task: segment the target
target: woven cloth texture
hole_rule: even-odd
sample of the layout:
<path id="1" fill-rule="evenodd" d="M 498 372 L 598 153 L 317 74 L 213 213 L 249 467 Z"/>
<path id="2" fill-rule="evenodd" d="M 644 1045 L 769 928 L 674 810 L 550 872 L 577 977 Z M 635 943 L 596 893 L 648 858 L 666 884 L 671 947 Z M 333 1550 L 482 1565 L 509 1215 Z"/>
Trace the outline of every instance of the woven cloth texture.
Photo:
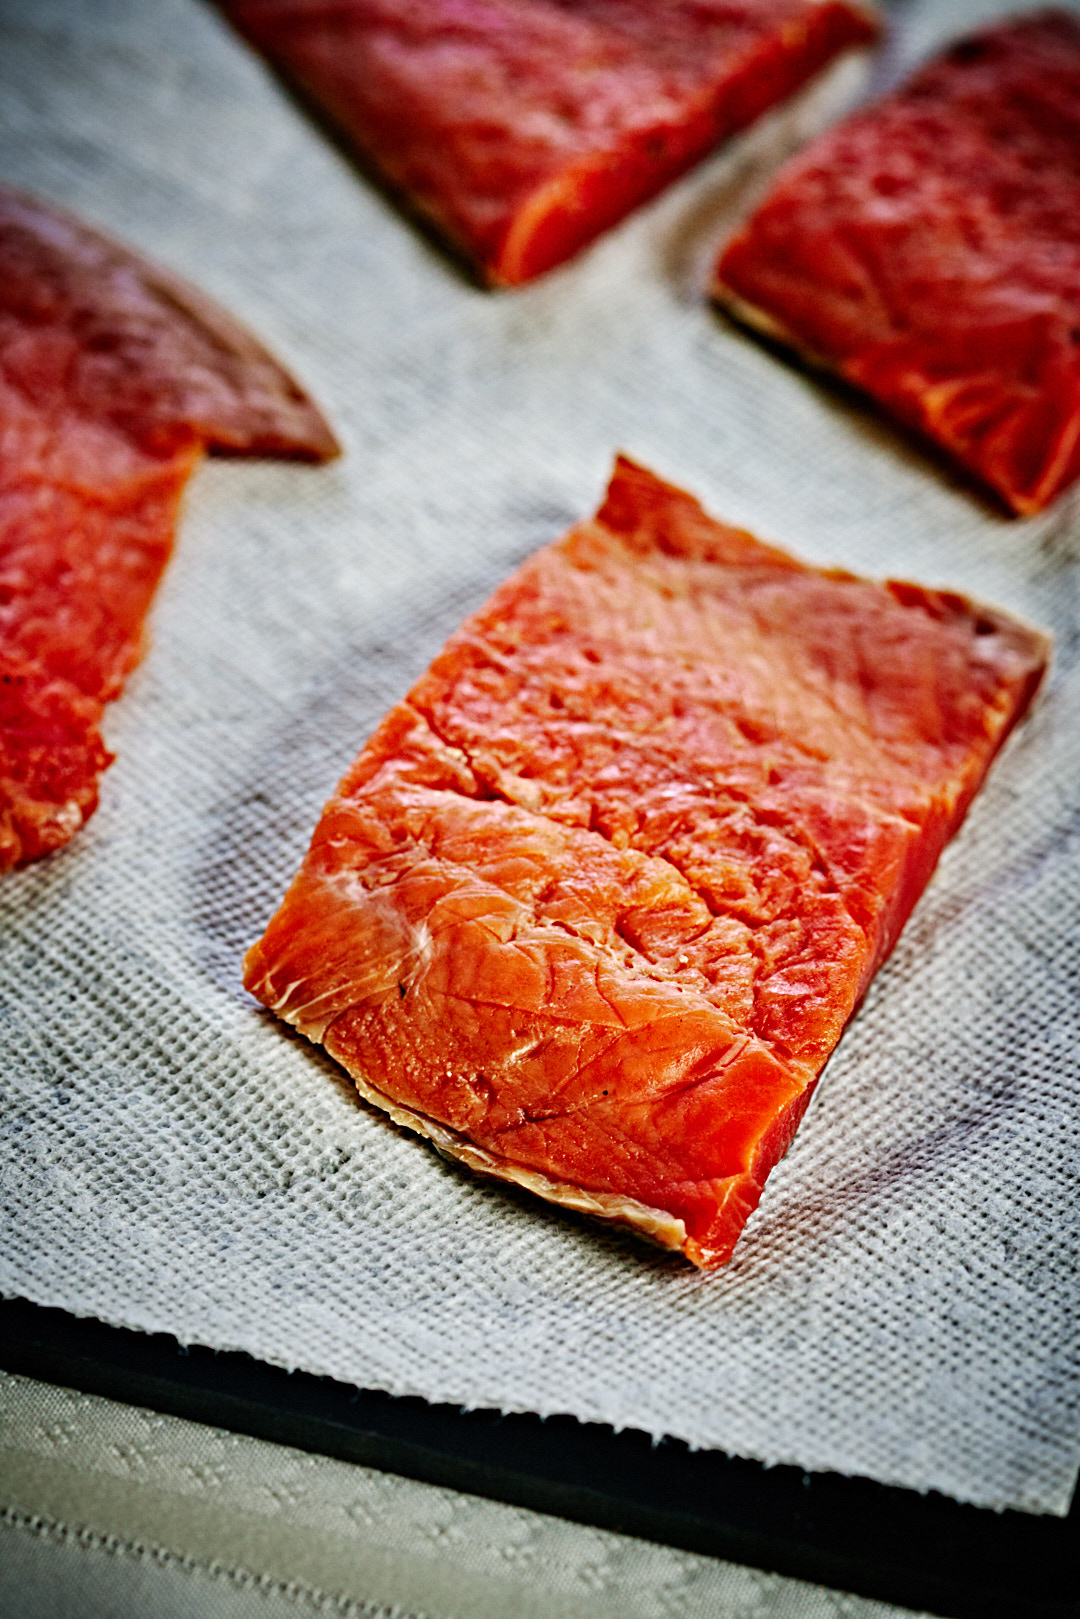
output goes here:
<path id="1" fill-rule="evenodd" d="M 200 0 L 0 0 L 0 176 L 72 207 L 198 281 L 274 347 L 330 412 L 347 454 L 329 469 L 212 461 L 197 475 L 152 622 L 152 649 L 106 724 L 118 760 L 105 778 L 100 812 L 66 852 L 0 885 L 1 1290 L 46 1304 L 398 1393 L 631 1426 L 766 1460 L 853 1473 L 994 1507 L 1065 1512 L 1079 1461 L 1076 1157 L 1080 1118 L 1080 503 L 1075 494 L 1040 519 L 1010 522 L 859 404 L 791 369 L 708 310 L 699 291 L 711 250 L 779 153 L 825 110 L 821 91 L 761 126 L 562 271 L 513 296 L 475 289 L 393 209 Z M 699 494 L 711 509 L 814 562 L 959 588 L 1021 613 L 1056 634 L 1056 661 L 1047 693 L 1004 755 L 836 1055 L 728 1270 L 707 1277 L 626 1237 L 473 1179 L 357 1101 L 332 1063 L 256 1008 L 239 985 L 239 958 L 275 908 L 329 791 L 370 731 L 462 618 L 533 548 L 594 507 L 617 446 Z M 877 71 L 891 72 L 991 7 L 912 0 Z"/>
<path id="2" fill-rule="evenodd" d="M 403 1478 L 0 1372 L 0 1619 L 299 1619 L 316 1612 L 342 1619 L 921 1619 L 910 1610 Z"/>

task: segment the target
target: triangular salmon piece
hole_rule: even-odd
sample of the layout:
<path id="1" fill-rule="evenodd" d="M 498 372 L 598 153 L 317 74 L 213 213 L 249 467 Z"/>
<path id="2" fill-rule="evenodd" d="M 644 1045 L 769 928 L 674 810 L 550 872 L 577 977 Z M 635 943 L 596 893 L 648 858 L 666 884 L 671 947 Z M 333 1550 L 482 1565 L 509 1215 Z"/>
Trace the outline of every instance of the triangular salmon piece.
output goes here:
<path id="1" fill-rule="evenodd" d="M 599 513 L 529 559 L 462 628 L 367 744 L 327 805 L 302 868 L 244 968 L 250 992 L 342 1062 L 366 1098 L 477 1170 L 519 1183 L 554 1201 L 630 1224 L 706 1268 L 724 1262 L 803 1115 L 816 1080 L 877 967 L 886 956 L 1003 740 L 1030 703 L 1047 663 L 1047 639 L 1008 616 L 947 593 L 819 571 L 710 518 L 691 497 L 621 458 Z"/>
<path id="2" fill-rule="evenodd" d="M 230 316 L 184 282 L 66 214 L 34 198 L 0 187 L 0 872 L 65 845 L 96 807 L 99 775 L 111 760 L 98 731 L 104 703 L 115 697 L 142 652 L 145 614 L 169 554 L 182 489 L 203 450 L 321 460 L 337 452 L 334 437 L 319 412 L 276 361 Z"/>

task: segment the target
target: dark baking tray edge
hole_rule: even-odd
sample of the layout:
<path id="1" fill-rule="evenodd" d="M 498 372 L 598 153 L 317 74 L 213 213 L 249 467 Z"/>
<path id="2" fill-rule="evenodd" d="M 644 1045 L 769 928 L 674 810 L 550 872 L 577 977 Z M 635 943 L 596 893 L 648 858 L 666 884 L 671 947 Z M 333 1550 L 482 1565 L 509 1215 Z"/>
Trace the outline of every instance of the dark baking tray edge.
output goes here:
<path id="1" fill-rule="evenodd" d="M 130 1332 L 16 1299 L 0 1300 L 0 1364 L 4 1369 L 250 1435 L 582 1522 L 958 1619 L 1080 1619 L 1080 1513 L 1076 1499 L 1067 1518 L 977 1509 L 932 1492 L 925 1495 L 863 1479 L 774 1467 L 685 1445 L 575 1420 L 471 1411 L 363 1390 L 304 1373 L 288 1373 L 242 1354 L 183 1347 L 167 1335 Z"/>

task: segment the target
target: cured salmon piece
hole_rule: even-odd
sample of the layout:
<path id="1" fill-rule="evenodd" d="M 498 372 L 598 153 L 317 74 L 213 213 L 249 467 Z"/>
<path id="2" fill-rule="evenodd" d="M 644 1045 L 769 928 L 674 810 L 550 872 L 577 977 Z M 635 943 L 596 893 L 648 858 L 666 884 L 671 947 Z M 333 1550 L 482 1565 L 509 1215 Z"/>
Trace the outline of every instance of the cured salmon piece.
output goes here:
<path id="1" fill-rule="evenodd" d="M 704 156 L 713 146 L 786 97 L 843 49 L 875 38 L 877 23 L 858 0 L 626 0 L 358 0 L 221 0 L 225 12 L 255 47 L 323 109 L 376 171 L 494 284 L 518 285 L 561 263 Z"/>
<path id="2" fill-rule="evenodd" d="M 64 845 L 96 807 L 99 775 L 111 760 L 98 731 L 104 703 L 116 697 L 142 650 L 144 617 L 170 552 L 181 491 L 203 450 L 322 459 L 337 452 L 333 436 L 317 410 L 267 352 L 235 321 L 184 283 L 61 212 L 0 186 L 0 870 L 23 864 Z"/>
<path id="3" fill-rule="evenodd" d="M 362 1095 L 476 1170 L 524 1185 L 547 1199 L 630 1225 L 706 1268 L 723 1264 L 800 1121 L 820 1072 L 878 965 L 883 961 L 1006 735 L 1028 706 L 1044 672 L 1049 643 L 1018 621 L 949 593 L 819 571 L 708 517 L 693 498 L 621 458 L 599 514 L 529 559 L 460 630 L 364 748 L 327 805 L 299 874 L 244 967 L 248 990 L 345 1065 Z"/>
<path id="4" fill-rule="evenodd" d="M 1080 21 L 1052 10 L 991 28 L 955 45 L 889 97 L 819 138 L 787 166 L 758 210 L 720 255 L 713 292 L 735 315 L 850 380 L 911 427 L 937 442 L 1019 514 L 1037 513 L 1080 475 Z"/>

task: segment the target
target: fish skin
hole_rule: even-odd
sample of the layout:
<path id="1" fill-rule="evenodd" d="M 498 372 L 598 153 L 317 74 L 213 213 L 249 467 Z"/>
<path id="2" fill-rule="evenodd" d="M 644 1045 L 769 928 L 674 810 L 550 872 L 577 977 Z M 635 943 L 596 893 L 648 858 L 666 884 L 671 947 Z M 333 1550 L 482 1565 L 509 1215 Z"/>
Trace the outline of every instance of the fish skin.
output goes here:
<path id="1" fill-rule="evenodd" d="M 873 12 L 856 0 L 669 0 L 661 7 L 652 0 L 410 0 L 219 0 L 239 31 L 332 120 L 375 171 L 493 284 L 519 285 L 559 264 L 699 160 L 716 144 L 789 95 L 841 50 L 871 42 L 879 29 Z"/>
<path id="2" fill-rule="evenodd" d="M 530 558 L 456 634 L 361 752 L 327 805 L 299 874 L 244 967 L 248 990 L 341 1062 L 366 1096 L 484 1173 L 520 1180 L 557 1202 L 585 1194 L 617 1201 L 593 1211 L 643 1230 L 706 1269 L 724 1263 L 802 1117 L 819 1074 L 1006 736 L 1032 700 L 1049 657 L 1046 637 L 1004 614 L 951 594 L 816 570 L 708 517 L 694 499 L 621 457 L 599 514 Z"/>
<path id="3" fill-rule="evenodd" d="M 1021 516 L 1032 515 L 1052 503 L 1080 474 L 1080 23 L 1065 11 L 1047 11 L 995 25 L 951 46 L 895 92 L 825 133 L 783 168 L 765 199 L 724 248 L 715 269 L 713 295 L 738 319 L 858 387 L 909 427 L 935 442 Z"/>
<path id="4" fill-rule="evenodd" d="M 62 848 L 96 808 L 99 776 L 112 759 L 99 734 L 104 705 L 116 697 L 145 648 L 145 615 L 169 555 L 183 489 L 204 450 L 321 460 L 337 451 L 333 435 L 317 410 L 271 356 L 234 320 L 185 283 L 51 205 L 0 185 L 0 872 Z"/>

